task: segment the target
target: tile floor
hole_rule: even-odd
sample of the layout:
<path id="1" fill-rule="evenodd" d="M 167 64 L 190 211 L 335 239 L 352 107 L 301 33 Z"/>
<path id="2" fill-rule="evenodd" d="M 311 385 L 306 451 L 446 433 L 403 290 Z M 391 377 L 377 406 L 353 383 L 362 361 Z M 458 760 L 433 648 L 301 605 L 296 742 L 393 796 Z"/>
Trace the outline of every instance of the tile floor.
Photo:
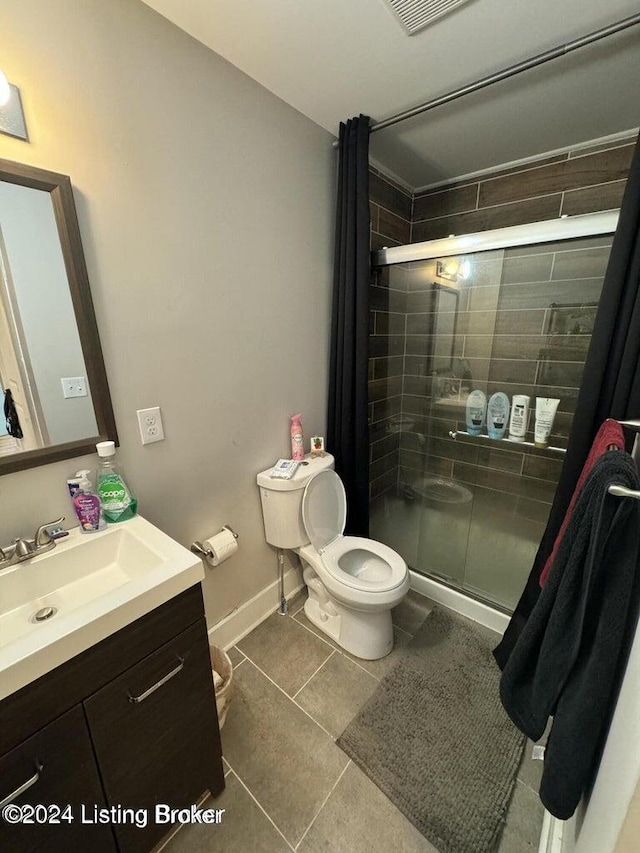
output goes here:
<path id="1" fill-rule="evenodd" d="M 412 592 L 393 613 L 397 647 L 386 659 L 370 662 L 352 658 L 315 629 L 304 615 L 302 595 L 292 602 L 287 616 L 272 615 L 229 652 L 234 666 L 235 693 L 222 734 L 227 789 L 214 801 L 209 798 L 208 805 L 226 809 L 222 825 L 195 825 L 183 827 L 162 850 L 166 853 L 279 853 L 292 850 L 307 853 L 438 853 L 435 849 L 333 742 L 375 689 L 380 678 L 394 662 L 399 648 L 406 645 L 431 610 L 428 600 Z M 542 763 L 532 761 L 529 744 L 519 775 L 499 853 L 529 853 L 537 850 L 543 810 L 536 793 Z"/>

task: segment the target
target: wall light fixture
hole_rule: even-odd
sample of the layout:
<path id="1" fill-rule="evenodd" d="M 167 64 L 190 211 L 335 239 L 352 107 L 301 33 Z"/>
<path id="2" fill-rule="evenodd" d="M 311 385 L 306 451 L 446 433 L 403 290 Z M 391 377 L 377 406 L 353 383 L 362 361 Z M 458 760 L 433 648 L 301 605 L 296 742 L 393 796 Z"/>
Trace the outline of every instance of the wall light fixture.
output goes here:
<path id="1" fill-rule="evenodd" d="M 0 132 L 24 140 L 28 140 L 28 136 L 26 126 L 19 89 L 8 81 L 6 75 L 0 70 Z"/>
<path id="2" fill-rule="evenodd" d="M 11 91 L 9 83 L 4 73 L 0 70 L 0 107 L 5 106 L 8 102 L 11 96 Z"/>
<path id="3" fill-rule="evenodd" d="M 459 282 L 468 279 L 471 274 L 471 264 L 467 258 L 458 258 L 454 257 L 443 261 L 438 261 L 436 272 L 437 276 L 453 282 Z"/>

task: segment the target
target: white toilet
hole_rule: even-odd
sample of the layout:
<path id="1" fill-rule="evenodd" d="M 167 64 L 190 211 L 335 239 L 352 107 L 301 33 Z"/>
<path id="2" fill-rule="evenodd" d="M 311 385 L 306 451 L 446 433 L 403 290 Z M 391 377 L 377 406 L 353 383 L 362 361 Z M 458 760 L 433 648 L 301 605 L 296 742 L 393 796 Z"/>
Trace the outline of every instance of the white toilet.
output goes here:
<path id="1" fill-rule="evenodd" d="M 406 563 L 399 554 L 383 544 L 370 539 L 343 535 L 346 518 L 346 496 L 343 484 L 333 469 L 334 458 L 329 453 L 323 457 L 307 457 L 290 480 L 270 478 L 270 469 L 257 475 L 267 542 L 279 548 L 295 550 L 301 558 L 309 596 L 305 604 L 305 612 L 309 620 L 347 651 L 360 658 L 373 660 L 386 656 L 393 649 L 393 631 L 390 610 L 400 602 L 409 589 L 409 576 Z"/>

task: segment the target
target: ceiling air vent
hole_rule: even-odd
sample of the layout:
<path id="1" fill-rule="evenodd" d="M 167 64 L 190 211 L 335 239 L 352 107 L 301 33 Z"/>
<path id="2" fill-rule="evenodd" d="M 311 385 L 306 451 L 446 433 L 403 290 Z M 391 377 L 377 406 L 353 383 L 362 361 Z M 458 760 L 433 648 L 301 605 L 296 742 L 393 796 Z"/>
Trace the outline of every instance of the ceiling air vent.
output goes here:
<path id="1" fill-rule="evenodd" d="M 412 35 L 459 6 L 470 0 L 385 0 L 396 18 L 398 19 L 408 35 Z"/>

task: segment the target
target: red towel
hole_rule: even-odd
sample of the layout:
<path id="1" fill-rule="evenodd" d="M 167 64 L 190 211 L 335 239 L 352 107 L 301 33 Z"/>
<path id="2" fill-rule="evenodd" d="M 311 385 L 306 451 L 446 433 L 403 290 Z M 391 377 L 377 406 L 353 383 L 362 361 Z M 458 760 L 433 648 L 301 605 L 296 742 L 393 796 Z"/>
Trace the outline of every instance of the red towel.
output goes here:
<path id="1" fill-rule="evenodd" d="M 545 583 L 568 524 L 576 501 L 584 482 L 596 461 L 613 445 L 620 450 L 625 450 L 625 443 L 623 430 L 619 423 L 612 419 L 607 419 L 601 426 L 593 442 L 588 456 L 581 473 L 562 524 L 554 543 L 553 549 L 546 562 L 539 579 L 539 583 L 542 588 Z"/>

